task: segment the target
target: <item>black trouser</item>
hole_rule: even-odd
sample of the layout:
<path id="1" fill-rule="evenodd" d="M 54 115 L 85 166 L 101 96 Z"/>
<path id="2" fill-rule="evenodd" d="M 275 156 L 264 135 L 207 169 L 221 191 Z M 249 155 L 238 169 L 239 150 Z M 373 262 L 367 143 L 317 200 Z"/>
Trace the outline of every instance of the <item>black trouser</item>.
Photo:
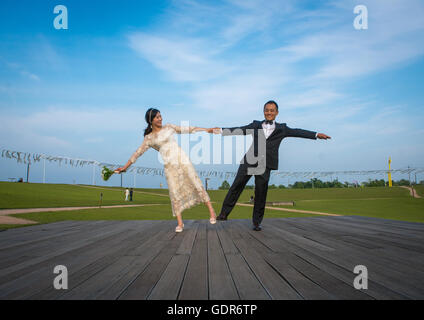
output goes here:
<path id="1" fill-rule="evenodd" d="M 253 212 L 252 221 L 254 225 L 258 225 L 262 222 L 264 214 L 269 179 L 270 177 L 270 169 L 266 168 L 264 173 L 261 175 L 255 175 L 255 195 Z M 221 211 L 220 215 L 226 217 L 229 215 L 246 185 L 252 175 L 247 174 L 247 165 L 240 165 L 236 177 L 225 198 Z"/>

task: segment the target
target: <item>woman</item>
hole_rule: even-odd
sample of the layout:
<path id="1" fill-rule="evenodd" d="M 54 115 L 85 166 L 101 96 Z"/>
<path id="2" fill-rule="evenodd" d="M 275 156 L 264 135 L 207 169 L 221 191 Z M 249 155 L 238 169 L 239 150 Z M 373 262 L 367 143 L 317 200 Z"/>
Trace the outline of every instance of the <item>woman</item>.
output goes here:
<path id="1" fill-rule="evenodd" d="M 164 163 L 164 169 L 168 185 L 173 215 L 177 217 L 178 225 L 174 231 L 182 233 L 184 226 L 181 215 L 182 211 L 202 202 L 206 203 L 210 213 L 210 224 L 216 223 L 216 216 L 208 195 L 203 186 L 201 181 L 196 172 L 188 157 L 176 142 L 173 136 L 174 133 L 189 133 L 203 131 L 213 134 L 215 128 L 181 127 L 170 124 L 162 125 L 162 118 L 159 110 L 151 108 L 146 111 L 145 119 L 148 125 L 144 133 L 144 139 L 141 145 L 133 154 L 125 166 L 117 169 L 117 173 L 125 172 L 143 153 L 151 147 L 160 152 Z"/>

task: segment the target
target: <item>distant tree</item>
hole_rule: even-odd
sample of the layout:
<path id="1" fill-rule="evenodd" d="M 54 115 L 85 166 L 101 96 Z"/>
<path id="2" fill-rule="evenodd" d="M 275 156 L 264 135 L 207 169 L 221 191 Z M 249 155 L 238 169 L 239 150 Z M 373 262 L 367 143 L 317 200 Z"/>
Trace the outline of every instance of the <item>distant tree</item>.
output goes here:
<path id="1" fill-rule="evenodd" d="M 270 185 L 269 185 L 268 189 L 275 189 L 278 187 L 274 184 Z"/>
<path id="2" fill-rule="evenodd" d="M 402 179 L 398 181 L 393 181 L 393 185 L 398 186 L 408 186 L 410 185 L 410 181 L 405 179 Z"/>
<path id="3" fill-rule="evenodd" d="M 254 189 L 254 185 L 247 185 L 246 184 L 245 189 Z"/>
<path id="4" fill-rule="evenodd" d="M 284 189 L 287 188 L 283 185 L 279 185 L 278 188 L 280 189 Z"/>
<path id="5" fill-rule="evenodd" d="M 219 188 L 221 190 L 225 190 L 230 188 L 230 183 L 229 185 L 228 181 L 224 180 L 222 184 Z"/>

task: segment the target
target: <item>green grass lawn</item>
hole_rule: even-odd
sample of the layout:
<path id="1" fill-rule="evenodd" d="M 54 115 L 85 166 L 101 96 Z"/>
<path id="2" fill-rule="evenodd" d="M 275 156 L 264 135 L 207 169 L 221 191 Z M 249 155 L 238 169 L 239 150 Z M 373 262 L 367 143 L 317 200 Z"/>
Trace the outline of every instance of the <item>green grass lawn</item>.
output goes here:
<path id="1" fill-rule="evenodd" d="M 52 212 L 32 213 L 18 214 L 13 216 L 20 218 L 28 219 L 42 223 L 48 223 L 66 220 L 168 220 L 177 219 L 172 216 L 171 205 L 162 205 L 158 206 L 125 208 L 108 208 L 81 210 L 71 212 Z M 183 220 L 193 220 L 209 219 L 209 211 L 205 205 L 201 204 L 183 212 Z M 268 218 L 299 217 L 297 216 L 307 217 L 316 216 L 312 214 L 303 214 L 272 210 L 266 210 L 264 215 Z M 252 207 L 236 207 L 228 218 L 233 219 L 252 219 Z M 217 213 L 221 208 L 221 203 L 216 203 L 212 205 Z"/>
<path id="2" fill-rule="evenodd" d="M 424 185 L 417 185 L 415 187 L 414 185 L 414 189 L 418 192 L 416 193 L 422 197 L 424 197 Z"/>
<path id="3" fill-rule="evenodd" d="M 412 199 L 407 189 L 398 187 L 388 188 L 377 187 L 373 188 L 291 189 L 269 189 L 267 201 L 295 201 L 295 206 L 287 208 L 315 211 L 345 215 L 359 215 L 408 221 L 424 222 L 424 199 Z M 98 206 L 101 191 L 103 195 L 103 205 L 130 204 L 124 201 L 124 189 L 115 187 L 104 187 L 92 188 L 88 186 L 0 182 L 0 208 L 24 208 L 47 207 L 84 206 Z M 163 204 L 159 206 L 127 208 L 107 208 L 59 212 L 48 212 L 13 215 L 42 223 L 70 220 L 154 220 L 173 219 L 169 197 L 142 193 L 137 192 L 148 192 L 168 195 L 168 189 L 136 189 L 135 191 L 133 204 L 147 204 L 152 203 Z M 208 211 L 205 205 L 199 205 L 183 212 L 183 219 L 208 219 Z M 227 190 L 208 190 L 210 197 L 218 215 Z M 266 209 L 265 218 L 286 217 L 304 217 L 317 215 L 271 210 Z M 230 219 L 251 219 L 253 208 L 236 206 L 231 214 Z M 251 195 L 255 195 L 253 190 L 245 189 L 238 202 L 248 202 Z M 0 225 L 0 229 L 18 226 Z M 417 188 L 418 192 L 424 190 Z"/>
<path id="4" fill-rule="evenodd" d="M 424 222 L 424 199 L 417 199 L 410 197 L 406 198 L 372 199 L 358 199 L 354 200 L 350 199 L 328 200 L 329 199 L 308 201 L 309 200 L 303 200 L 297 201 L 295 207 L 283 206 L 286 208 L 293 208 L 303 210 L 307 210 L 346 215 L 357 215 L 398 220 L 418 222 Z"/>
<path id="5" fill-rule="evenodd" d="M 124 193 L 125 189 L 119 188 L 110 188 L 106 187 L 92 188 L 90 186 L 70 185 L 52 184 L 20 183 L 0 182 L 0 209 L 19 208 L 32 208 L 82 206 L 98 206 L 100 201 L 100 194 L 103 193 L 102 205 L 113 205 L 128 204 L 129 202 L 124 201 L 125 197 Z M 132 204 L 159 203 L 171 203 L 168 197 L 137 193 L 140 189 L 136 189 L 134 195 Z M 157 191 L 149 190 L 145 190 L 149 192 L 161 193 L 168 194 L 167 190 L 161 190 Z"/>

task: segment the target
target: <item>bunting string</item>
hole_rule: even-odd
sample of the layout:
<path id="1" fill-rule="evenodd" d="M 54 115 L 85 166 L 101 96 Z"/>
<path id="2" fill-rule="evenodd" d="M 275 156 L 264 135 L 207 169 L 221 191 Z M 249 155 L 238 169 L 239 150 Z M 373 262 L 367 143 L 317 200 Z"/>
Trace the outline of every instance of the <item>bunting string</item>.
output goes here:
<path id="1" fill-rule="evenodd" d="M 122 165 L 101 162 L 94 160 L 90 160 L 66 157 L 64 156 L 52 156 L 39 153 L 34 153 L 24 152 L 2 149 L 1 154 L 2 158 L 13 159 L 18 163 L 31 164 L 39 162 L 43 160 L 56 163 L 60 166 L 63 164 L 75 167 L 82 167 L 92 165 L 101 167 L 105 166 L 112 170 L 122 167 Z M 351 175 L 383 175 L 388 174 L 389 170 L 356 170 L 356 171 L 348 170 L 350 171 L 317 171 L 299 172 L 277 171 L 272 172 L 270 175 L 281 178 L 306 178 L 310 179 L 316 177 L 321 177 Z M 214 178 L 225 179 L 234 178 L 237 172 L 228 171 L 206 170 L 197 171 L 200 177 L 207 178 Z M 127 172 L 143 175 L 164 176 L 164 169 L 144 167 L 139 167 L 131 166 Z M 424 173 L 424 168 L 402 168 L 400 169 L 393 169 L 389 172 L 393 174 L 399 174 Z"/>

